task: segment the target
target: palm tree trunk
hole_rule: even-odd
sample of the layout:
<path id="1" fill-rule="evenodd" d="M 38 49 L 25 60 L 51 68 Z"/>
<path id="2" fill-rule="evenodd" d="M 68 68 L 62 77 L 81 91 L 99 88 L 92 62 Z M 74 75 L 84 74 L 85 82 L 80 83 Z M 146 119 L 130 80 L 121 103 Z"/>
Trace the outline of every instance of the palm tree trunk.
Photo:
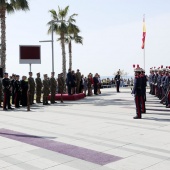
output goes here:
<path id="1" fill-rule="evenodd" d="M 66 79 L 66 59 L 65 46 L 64 38 L 64 34 L 61 34 L 61 41 L 62 55 L 62 67 L 63 77 L 65 81 Z"/>
<path id="2" fill-rule="evenodd" d="M 69 49 L 69 67 L 72 71 L 72 47 L 71 40 L 68 45 Z"/>
<path id="3" fill-rule="evenodd" d="M 1 66 L 3 70 L 4 73 L 6 70 L 6 19 L 5 14 L 6 16 L 5 8 L 1 7 L 3 8 L 0 8 L 0 16 L 1 32 L 1 51 L 0 55 L 1 59 Z"/>

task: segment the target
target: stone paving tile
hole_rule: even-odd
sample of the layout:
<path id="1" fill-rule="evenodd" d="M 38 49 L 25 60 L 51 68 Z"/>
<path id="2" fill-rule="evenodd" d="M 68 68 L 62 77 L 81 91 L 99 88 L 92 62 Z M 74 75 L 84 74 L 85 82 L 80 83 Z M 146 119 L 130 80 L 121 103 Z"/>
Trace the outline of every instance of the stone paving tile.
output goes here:
<path id="1" fill-rule="evenodd" d="M 0 161 L 0 165 L 5 166 L 0 168 L 9 170 L 16 169 L 18 170 L 23 169 L 35 170 L 33 169 L 41 169 L 68 170 L 136 170 L 140 169 L 157 170 L 169 170 L 170 140 L 169 136 L 170 132 L 170 109 L 167 109 L 160 104 L 158 99 L 148 94 L 147 95 L 147 104 L 146 102 L 147 114 L 143 114 L 143 119 L 139 120 L 133 120 L 133 116 L 135 115 L 135 110 L 133 98 L 130 94 L 130 89 L 126 88 L 121 88 L 121 93 L 116 93 L 114 88 L 109 89 L 102 89 L 102 95 L 88 97 L 79 101 L 67 101 L 62 105 L 43 107 L 40 105 L 36 105 L 31 108 L 32 112 L 27 112 L 23 109 L 6 112 L 0 111 L 0 128 L 4 128 L 24 133 L 42 137 L 46 139 L 57 141 L 85 148 L 89 148 L 113 155 L 123 157 L 124 159 L 102 166 L 61 154 L 46 150 L 26 144 L 12 140 L 0 137 Z M 39 159 L 39 163 L 35 162 Z"/>

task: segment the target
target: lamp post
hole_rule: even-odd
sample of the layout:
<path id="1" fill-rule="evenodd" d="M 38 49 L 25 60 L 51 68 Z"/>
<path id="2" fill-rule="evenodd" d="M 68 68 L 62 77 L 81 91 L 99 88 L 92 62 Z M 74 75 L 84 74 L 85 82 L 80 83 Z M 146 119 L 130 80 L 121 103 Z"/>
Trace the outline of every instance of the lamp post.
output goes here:
<path id="1" fill-rule="evenodd" d="M 39 41 L 40 42 L 51 42 L 52 56 L 52 72 L 54 72 L 54 33 L 53 26 L 55 22 L 62 22 L 64 21 L 56 20 L 51 20 L 51 31 L 52 29 L 51 34 L 51 40 L 47 40 Z"/>

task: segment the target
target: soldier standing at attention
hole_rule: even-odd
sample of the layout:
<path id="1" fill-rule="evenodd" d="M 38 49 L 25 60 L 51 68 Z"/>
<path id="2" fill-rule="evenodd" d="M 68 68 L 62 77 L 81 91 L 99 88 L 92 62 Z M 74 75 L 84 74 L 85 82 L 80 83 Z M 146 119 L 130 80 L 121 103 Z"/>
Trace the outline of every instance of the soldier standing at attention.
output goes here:
<path id="1" fill-rule="evenodd" d="M 34 104 L 34 97 L 35 87 L 35 83 L 33 78 L 32 77 L 33 73 L 32 75 L 32 72 L 29 72 L 28 84 L 29 88 L 29 95 L 30 105 Z"/>
<path id="2" fill-rule="evenodd" d="M 16 79 L 16 75 L 14 74 L 12 74 L 11 86 L 12 88 L 12 104 L 16 104 L 14 102 L 15 97 L 14 90 L 14 83 Z"/>
<path id="3" fill-rule="evenodd" d="M 35 79 L 36 85 L 36 103 L 42 103 L 41 100 L 41 94 L 42 86 L 42 82 L 40 77 L 40 73 L 37 73 L 37 78 Z"/>
<path id="4" fill-rule="evenodd" d="M 80 88 L 81 76 L 81 72 L 80 74 L 79 70 L 78 68 L 75 76 L 76 76 L 76 93 L 79 94 Z"/>
<path id="5" fill-rule="evenodd" d="M 8 105 L 8 109 L 12 109 L 11 106 L 10 102 L 10 98 L 11 90 L 10 92 L 11 87 L 10 80 L 8 77 L 8 73 L 4 73 L 4 77 L 2 81 L 4 95 L 3 106 L 3 110 L 6 111 L 7 110 L 6 105 Z"/>
<path id="6" fill-rule="evenodd" d="M 141 86 L 141 80 L 140 76 L 141 70 L 139 67 L 135 69 L 135 73 L 134 86 L 132 92 L 132 94 L 134 94 L 136 109 L 136 117 L 135 115 L 134 119 L 139 119 L 143 118 L 141 116 L 141 93 L 142 95 Z"/>
<path id="7" fill-rule="evenodd" d="M 57 85 L 55 77 L 54 79 L 55 72 L 51 72 L 50 84 L 51 98 L 51 104 L 58 103 L 56 102 L 55 101 L 56 87 Z"/>
<path id="8" fill-rule="evenodd" d="M 20 102 L 21 90 L 21 84 L 19 80 L 19 75 L 16 75 L 16 80 L 14 82 L 14 86 L 13 84 L 14 88 L 14 93 L 15 97 L 14 100 L 15 108 L 19 108 L 20 107 L 20 103 L 18 102 Z"/>
<path id="9" fill-rule="evenodd" d="M 48 97 L 50 92 L 50 88 L 48 79 L 47 78 L 47 74 L 44 74 L 43 87 L 43 105 L 49 105 L 48 101 Z"/>
<path id="10" fill-rule="evenodd" d="M 115 79 L 116 83 L 117 92 L 121 92 L 119 91 L 120 81 L 120 75 L 118 70 L 116 77 L 115 75 Z"/>

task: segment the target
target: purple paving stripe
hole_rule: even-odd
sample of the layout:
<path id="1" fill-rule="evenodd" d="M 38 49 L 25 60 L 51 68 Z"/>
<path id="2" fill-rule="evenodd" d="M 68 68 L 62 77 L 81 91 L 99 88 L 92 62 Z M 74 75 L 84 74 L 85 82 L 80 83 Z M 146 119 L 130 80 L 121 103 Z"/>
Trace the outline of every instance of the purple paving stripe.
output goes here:
<path id="1" fill-rule="evenodd" d="M 39 147 L 66 155 L 74 157 L 80 159 L 97 164 L 101 165 L 105 165 L 109 163 L 117 161 L 123 158 L 112 155 L 96 151 L 80 147 L 51 140 L 36 136 L 34 136 L 18 132 L 6 129 L 0 129 L 0 136 L 7 138 L 25 143 Z"/>

